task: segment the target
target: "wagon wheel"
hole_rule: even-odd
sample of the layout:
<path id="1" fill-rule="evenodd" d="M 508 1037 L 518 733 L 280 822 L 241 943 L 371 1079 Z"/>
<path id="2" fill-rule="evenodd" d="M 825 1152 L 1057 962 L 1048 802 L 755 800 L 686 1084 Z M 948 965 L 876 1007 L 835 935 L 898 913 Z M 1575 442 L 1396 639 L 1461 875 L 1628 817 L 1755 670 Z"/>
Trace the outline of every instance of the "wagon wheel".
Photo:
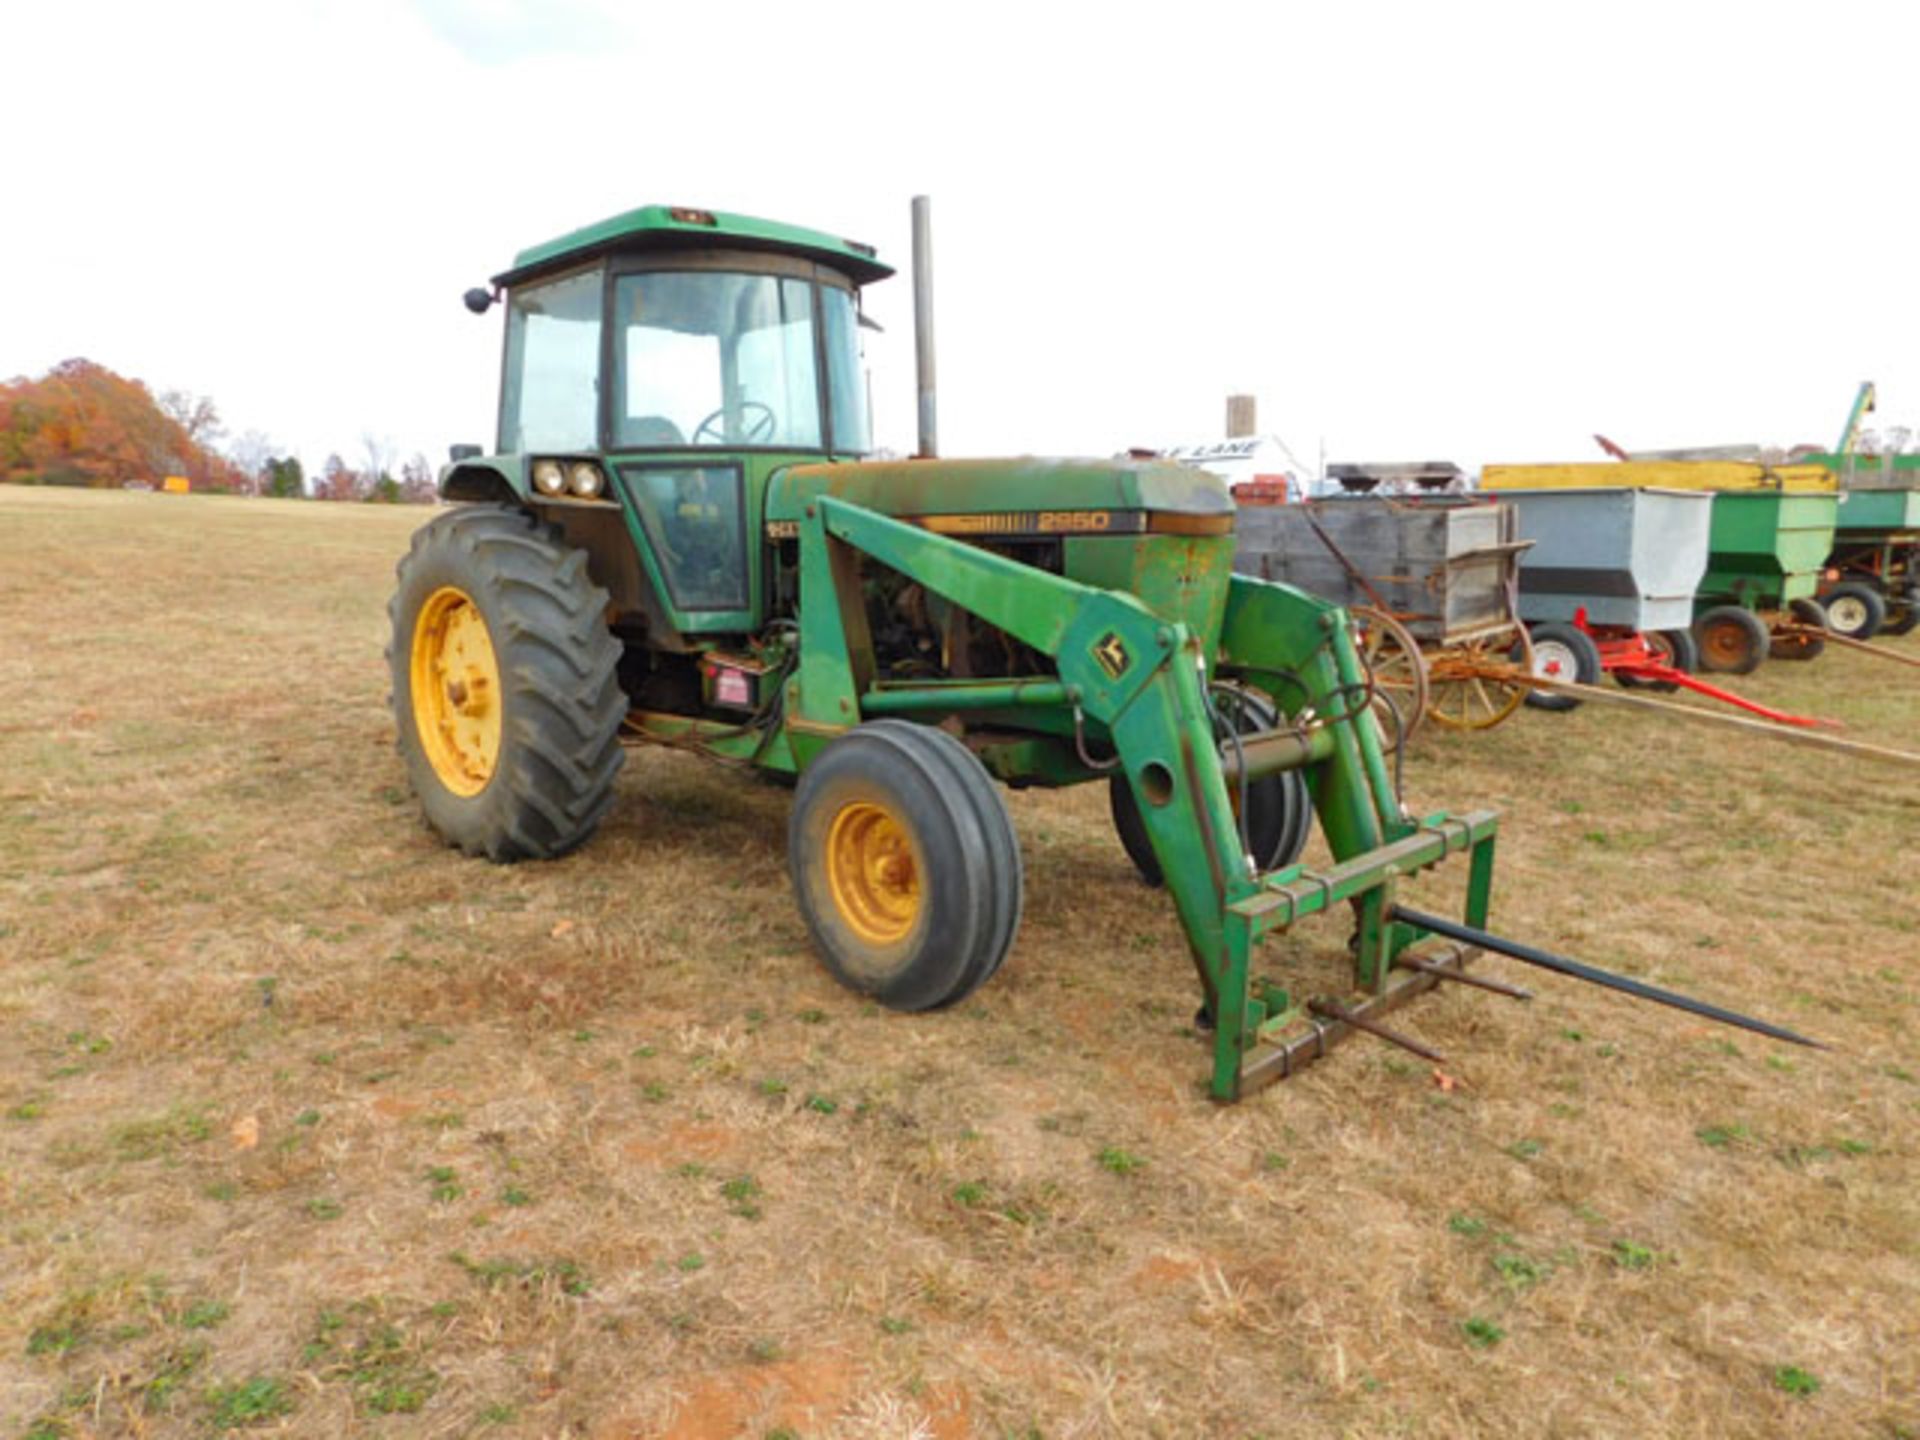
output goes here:
<path id="1" fill-rule="evenodd" d="M 1430 698 L 1428 670 L 1417 641 L 1398 620 L 1384 612 L 1370 607 L 1358 607 L 1349 611 L 1355 626 L 1358 648 L 1372 677 L 1376 694 L 1371 706 L 1380 730 L 1384 749 L 1391 754 L 1401 738 L 1414 734 L 1427 712 Z"/>
<path id="2" fill-rule="evenodd" d="M 1530 689 L 1519 677 L 1532 674 L 1533 657 L 1524 626 L 1520 628 L 1519 644 L 1477 641 L 1438 652 L 1429 660 L 1430 690 L 1428 713 L 1435 723 L 1451 730 L 1483 730 L 1501 723 L 1521 707 Z M 1509 649 L 1517 648 L 1518 655 L 1510 659 Z"/>
<path id="3" fill-rule="evenodd" d="M 1797 598 L 1789 602 L 1788 624 L 1805 627 L 1797 630 L 1774 629 L 1770 638 L 1769 658 L 1793 661 L 1809 661 L 1819 656 L 1825 649 L 1826 641 L 1822 633 L 1828 629 L 1826 612 L 1818 601 Z"/>

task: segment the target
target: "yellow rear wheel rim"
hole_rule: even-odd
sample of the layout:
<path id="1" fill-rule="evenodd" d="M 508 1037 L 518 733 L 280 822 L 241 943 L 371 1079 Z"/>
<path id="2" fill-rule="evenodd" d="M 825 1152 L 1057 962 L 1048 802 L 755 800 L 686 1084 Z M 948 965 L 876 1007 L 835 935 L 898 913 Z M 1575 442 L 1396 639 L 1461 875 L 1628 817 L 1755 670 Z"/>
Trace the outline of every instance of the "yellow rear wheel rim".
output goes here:
<path id="1" fill-rule="evenodd" d="M 919 868 L 907 832 L 885 808 L 865 801 L 848 804 L 833 817 L 826 839 L 826 876 L 836 910 L 850 931 L 865 944 L 886 945 L 899 941 L 912 931 L 921 905 Z"/>
<path id="2" fill-rule="evenodd" d="M 410 658 L 411 697 L 416 726 L 424 754 L 440 782 L 456 795 L 473 796 L 486 787 L 497 767 L 502 733 L 499 665 L 486 623 L 473 599 L 459 587 L 445 586 L 432 593 L 420 609 L 413 631 Z"/>

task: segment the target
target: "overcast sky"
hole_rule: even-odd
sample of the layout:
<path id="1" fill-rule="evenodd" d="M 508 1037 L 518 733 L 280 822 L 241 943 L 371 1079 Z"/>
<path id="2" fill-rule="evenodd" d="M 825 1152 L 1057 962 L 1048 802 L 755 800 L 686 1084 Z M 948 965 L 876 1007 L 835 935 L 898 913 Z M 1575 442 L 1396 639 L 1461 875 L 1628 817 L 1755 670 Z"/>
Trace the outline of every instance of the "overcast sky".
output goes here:
<path id="1" fill-rule="evenodd" d="M 784 219 L 877 244 L 903 275 L 870 291 L 878 439 L 913 446 L 908 199 L 934 197 L 943 448 L 948 453 L 1098 453 L 1215 438 L 1229 390 L 1256 394 L 1262 424 L 1311 459 L 1596 459 L 1595 429 L 1630 447 L 1834 440 L 1859 380 L 1879 381 L 1882 424 L 1920 421 L 1920 329 L 1915 298 L 1920 5 L 1906 4 L 1222 4 L 646 3 L 642 0 L 63 1 L 9 9 L 0 113 L 8 148 L 0 234 L 0 379 L 83 355 L 151 384 L 211 394 L 232 430 L 259 429 L 315 466 L 330 449 L 354 458 L 367 431 L 440 462 L 450 441 L 491 442 L 501 311 L 476 320 L 458 299 L 528 245 L 641 203 L 684 204 Z"/>

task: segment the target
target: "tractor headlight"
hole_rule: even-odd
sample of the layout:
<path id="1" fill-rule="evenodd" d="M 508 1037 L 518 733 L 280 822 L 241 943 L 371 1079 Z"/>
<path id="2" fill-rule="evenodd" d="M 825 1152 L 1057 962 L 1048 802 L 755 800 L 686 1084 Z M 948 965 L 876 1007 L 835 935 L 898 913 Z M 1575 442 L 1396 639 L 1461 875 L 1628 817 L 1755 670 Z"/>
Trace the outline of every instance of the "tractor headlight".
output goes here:
<path id="1" fill-rule="evenodd" d="M 534 463 L 532 470 L 533 485 L 544 495 L 557 496 L 564 494 L 567 488 L 566 474 L 561 464 L 553 460 L 539 460 Z"/>
<path id="2" fill-rule="evenodd" d="M 594 499 L 599 497 L 604 488 L 604 477 L 600 469 L 590 462 L 580 461 L 569 467 L 568 484 L 574 495 L 583 499 Z"/>

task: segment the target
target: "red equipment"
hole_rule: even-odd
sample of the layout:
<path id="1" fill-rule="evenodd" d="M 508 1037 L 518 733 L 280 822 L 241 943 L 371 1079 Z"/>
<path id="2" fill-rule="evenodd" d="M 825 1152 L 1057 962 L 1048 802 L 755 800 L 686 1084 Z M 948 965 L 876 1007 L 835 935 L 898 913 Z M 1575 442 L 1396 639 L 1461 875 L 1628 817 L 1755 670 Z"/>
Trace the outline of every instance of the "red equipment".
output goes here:
<path id="1" fill-rule="evenodd" d="M 1641 632 L 1620 627 L 1595 627 L 1588 622 L 1584 607 L 1575 612 L 1574 625 L 1594 641 L 1600 655 L 1602 670 L 1628 683 L 1637 683 L 1664 689 L 1685 688 L 1777 723 L 1805 728 L 1842 728 L 1838 722 L 1774 709 L 1704 681 L 1671 663 L 1671 653 L 1654 647 Z M 1555 679 L 1574 677 L 1548 676 Z"/>

